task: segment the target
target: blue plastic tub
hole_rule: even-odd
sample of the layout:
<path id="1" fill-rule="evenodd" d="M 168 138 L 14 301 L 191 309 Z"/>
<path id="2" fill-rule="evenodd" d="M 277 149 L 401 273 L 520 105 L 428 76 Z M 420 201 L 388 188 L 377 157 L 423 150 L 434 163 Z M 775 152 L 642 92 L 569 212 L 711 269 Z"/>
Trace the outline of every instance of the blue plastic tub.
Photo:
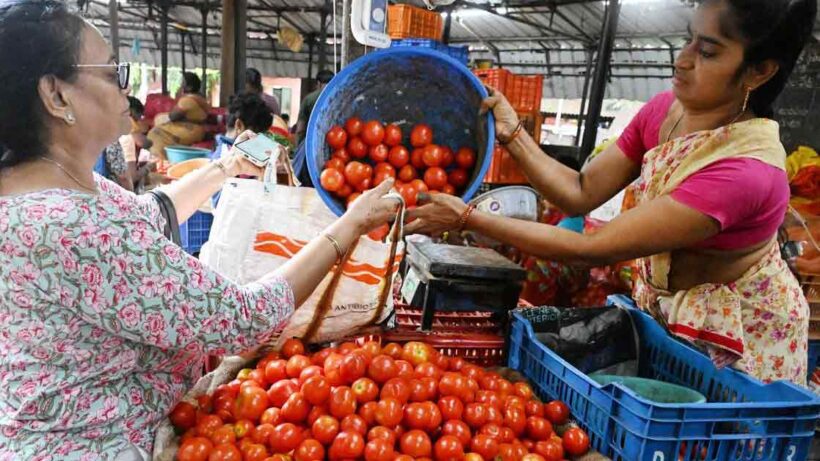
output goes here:
<path id="1" fill-rule="evenodd" d="M 495 135 L 492 115 L 479 116 L 480 102 L 488 95 L 485 87 L 465 66 L 450 57 L 428 49 L 413 47 L 396 47 L 370 53 L 354 61 L 340 72 L 322 92 L 311 114 L 306 135 L 306 160 L 311 179 L 323 200 L 337 215 L 341 215 L 345 208 L 343 203 L 321 188 L 319 176 L 327 159 L 332 155 L 324 136 L 333 125 L 342 125 L 350 117 L 357 116 L 364 120 L 372 119 L 400 124 L 404 135 L 403 144 L 409 145 L 409 137 L 412 126 L 423 121 L 434 129 L 434 142 L 456 148 L 470 146 L 476 151 L 476 166 L 462 197 L 466 201 L 473 197 L 485 176 L 492 157 Z"/>
<path id="2" fill-rule="evenodd" d="M 211 151 L 207 149 L 185 146 L 173 145 L 175 146 L 169 146 L 165 148 L 166 156 L 169 162 L 173 164 L 197 158 L 206 158 L 210 156 Z"/>
<path id="3" fill-rule="evenodd" d="M 413 47 L 428 48 L 442 53 L 451 57 L 462 64 L 467 65 L 469 61 L 469 51 L 467 46 L 451 46 L 432 39 L 409 38 L 407 39 L 393 39 L 391 42 L 391 47 Z"/>
<path id="4" fill-rule="evenodd" d="M 186 222 L 179 224 L 181 245 L 190 255 L 199 252 L 204 243 L 208 241 L 211 227 L 214 219 L 213 214 L 199 211 L 196 211 Z"/>
<path id="5" fill-rule="evenodd" d="M 642 398 L 619 384 L 600 385 L 552 352 L 536 338 L 532 324 L 519 312 L 514 313 L 510 337 L 509 366 L 527 376 L 543 398 L 563 400 L 570 406 L 573 416 L 590 435 L 593 448 L 616 461 L 717 461 L 740 460 L 767 461 L 802 461 L 807 459 L 816 423 L 820 417 L 820 399 L 808 390 L 787 382 L 778 382 L 766 385 L 755 379 L 732 369 L 717 370 L 703 353 L 671 337 L 650 317 L 634 308 L 632 301 L 624 297 L 610 297 L 610 303 L 629 308 L 640 340 L 639 376 L 685 386 L 706 396 L 707 404 L 657 404 Z"/>

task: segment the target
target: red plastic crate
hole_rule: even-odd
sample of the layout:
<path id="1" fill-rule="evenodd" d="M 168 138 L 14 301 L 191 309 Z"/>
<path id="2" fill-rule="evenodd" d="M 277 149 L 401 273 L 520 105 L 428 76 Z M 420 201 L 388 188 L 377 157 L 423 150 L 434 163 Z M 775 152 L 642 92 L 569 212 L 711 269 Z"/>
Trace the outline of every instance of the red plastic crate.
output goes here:
<path id="1" fill-rule="evenodd" d="M 398 5 L 388 5 L 388 35 L 394 39 L 419 38 L 427 38 L 441 41 L 443 33 L 443 21 L 441 16 L 438 12 L 403 4 Z"/>
<path id="2" fill-rule="evenodd" d="M 485 182 L 495 184 L 526 184 L 529 182 L 517 163 L 507 149 L 497 144 L 496 143 L 490 166 L 487 174 L 485 178 Z"/>
<path id="3" fill-rule="evenodd" d="M 476 333 L 459 333 L 439 331 L 424 332 L 399 328 L 383 333 L 382 338 L 382 345 L 391 342 L 404 343 L 412 341 L 419 341 L 428 344 L 440 353 L 448 357 L 458 357 L 475 364 L 484 367 L 503 366 L 506 358 L 504 351 L 505 342 L 503 336 L 499 335 Z"/>
<path id="4" fill-rule="evenodd" d="M 473 70 L 473 73 L 485 84 L 497 90 L 506 96 L 508 91 L 509 81 L 516 76 L 504 68 L 496 68 L 494 69 L 479 69 Z"/>
<path id="5" fill-rule="evenodd" d="M 515 110 L 519 112 L 540 112 L 543 89 L 543 75 L 518 75 L 510 74 L 507 80 L 505 95 Z"/>
<path id="6" fill-rule="evenodd" d="M 434 312 L 433 318 L 432 329 L 436 331 L 469 332 L 478 333 L 497 334 L 501 332 L 500 322 L 493 318 L 493 312 Z M 399 328 L 408 329 L 416 329 L 420 327 L 422 322 L 423 309 L 413 307 L 405 305 L 395 305 L 396 321 Z"/>

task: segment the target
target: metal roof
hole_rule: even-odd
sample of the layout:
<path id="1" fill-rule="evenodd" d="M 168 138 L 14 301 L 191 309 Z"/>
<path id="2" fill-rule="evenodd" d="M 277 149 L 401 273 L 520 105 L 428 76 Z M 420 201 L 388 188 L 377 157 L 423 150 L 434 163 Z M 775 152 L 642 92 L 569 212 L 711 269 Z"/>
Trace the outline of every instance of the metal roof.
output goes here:
<path id="1" fill-rule="evenodd" d="M 471 59 L 490 58 L 518 73 L 540 73 L 548 76 L 544 92 L 569 97 L 580 97 L 588 50 L 598 40 L 608 0 L 456 0 L 452 7 L 450 43 L 470 46 Z M 686 32 L 686 27 L 693 10 L 689 0 L 622 0 L 608 96 L 644 100 L 667 85 L 666 79 L 671 73 L 669 65 Z M 326 46 L 329 64 L 333 62 L 334 27 L 337 35 L 341 33 L 342 0 L 248 0 L 248 62 L 268 75 L 287 77 L 308 77 L 308 42 L 312 41 L 318 50 L 322 11 L 326 7 L 329 23 Z M 219 69 L 221 2 L 212 0 L 170 1 L 169 63 L 173 66 L 181 65 L 180 29 L 186 32 L 187 67 L 199 67 L 201 58 L 198 52 L 201 40 L 202 9 L 208 9 L 208 67 Z M 159 64 L 159 0 L 119 0 L 120 44 L 122 58 L 152 64 Z M 80 0 L 84 12 L 104 33 L 108 33 L 108 2 L 101 0 Z M 305 37 L 305 46 L 295 54 L 276 41 L 276 31 L 285 26 L 295 29 Z M 312 54 L 314 74 L 317 69 L 318 51 Z M 423 5 L 422 0 L 403 0 L 399 2 Z M 138 53 L 134 44 L 136 40 L 141 44 Z"/>

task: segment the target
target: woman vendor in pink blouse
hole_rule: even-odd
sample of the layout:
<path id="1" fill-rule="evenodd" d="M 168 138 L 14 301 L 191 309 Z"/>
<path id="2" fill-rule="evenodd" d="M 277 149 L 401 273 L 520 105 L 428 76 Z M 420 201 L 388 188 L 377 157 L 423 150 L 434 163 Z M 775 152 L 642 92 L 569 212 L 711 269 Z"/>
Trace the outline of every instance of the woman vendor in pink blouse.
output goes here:
<path id="1" fill-rule="evenodd" d="M 641 258 L 634 296 L 639 306 L 653 314 L 671 333 L 704 347 L 718 367 L 730 365 L 764 381 L 781 380 L 806 383 L 809 308 L 798 283 L 781 258 L 775 235 L 788 207 L 789 191 L 785 170 L 786 153 L 779 139 L 778 124 L 771 120 L 773 102 L 781 92 L 810 34 L 816 17 L 817 0 L 705 0 L 696 10 L 690 26 L 690 37 L 674 63 L 673 91 L 658 95 L 643 108 L 618 140 L 578 174 L 542 153 L 538 144 L 522 130 L 517 115 L 503 95 L 496 92 L 484 104 L 495 113 L 498 140 L 508 148 L 531 182 L 547 200 L 572 215 L 581 215 L 599 206 L 638 178 L 638 205 L 590 236 L 540 224 L 512 220 L 474 211 L 458 199 L 439 193 L 430 198 L 431 203 L 408 213 L 419 219 L 407 227 L 408 232 L 436 233 L 461 228 L 479 232 L 539 257 L 594 266 Z"/>
<path id="2" fill-rule="evenodd" d="M 357 238 L 394 215 L 396 202 L 382 197 L 392 185 L 390 181 L 363 195 L 349 211 L 280 270 L 251 285 L 240 286 L 218 275 L 164 237 L 159 205 L 151 196 L 136 196 L 91 172 L 101 150 L 129 130 L 128 67 L 114 62 L 111 51 L 99 31 L 55 0 L 26 0 L 0 3 L 0 276 L 0 460 L 125 460 L 148 459 L 157 425 L 199 377 L 207 354 L 241 353 L 266 341 L 321 281 L 344 250 Z M 231 155 L 163 189 L 174 206 L 178 220 L 183 222 L 221 187 L 226 178 L 240 174 L 259 175 L 260 171 L 237 155 Z"/>

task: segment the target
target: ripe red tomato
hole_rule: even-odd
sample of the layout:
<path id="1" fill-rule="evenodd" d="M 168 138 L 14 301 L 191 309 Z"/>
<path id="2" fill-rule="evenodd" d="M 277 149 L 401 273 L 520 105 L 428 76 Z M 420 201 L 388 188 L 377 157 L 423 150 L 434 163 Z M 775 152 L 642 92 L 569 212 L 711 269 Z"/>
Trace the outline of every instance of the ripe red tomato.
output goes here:
<path id="1" fill-rule="evenodd" d="M 267 444 L 270 437 L 275 431 L 275 426 L 270 424 L 259 424 L 254 430 L 250 438 L 253 442 L 265 445 Z"/>
<path id="2" fill-rule="evenodd" d="M 371 160 L 376 163 L 383 162 L 387 161 L 389 152 L 388 147 L 384 144 L 379 144 L 370 147 L 368 153 Z"/>
<path id="3" fill-rule="evenodd" d="M 380 394 L 380 399 L 390 398 L 394 398 L 403 404 L 408 402 L 410 398 L 411 390 L 409 383 L 406 379 L 396 377 L 389 380 L 382 386 Z"/>
<path id="4" fill-rule="evenodd" d="M 281 380 L 271 385 L 267 392 L 267 395 L 270 405 L 281 408 L 288 399 L 290 395 L 298 391 L 299 387 L 289 380 Z"/>
<path id="5" fill-rule="evenodd" d="M 358 136 L 362 132 L 364 125 L 363 121 L 355 116 L 348 119 L 345 124 L 345 129 L 350 136 Z"/>
<path id="6" fill-rule="evenodd" d="M 410 429 L 417 429 L 424 430 L 427 426 L 428 420 L 427 407 L 422 403 L 411 403 L 404 406 L 404 414 L 402 422 L 402 425 Z"/>
<path id="7" fill-rule="evenodd" d="M 522 435 L 525 431 L 527 427 L 527 420 L 525 412 L 522 408 L 511 406 L 507 406 L 504 411 L 504 424 L 513 431 L 516 436 Z"/>
<path id="8" fill-rule="evenodd" d="M 544 457 L 538 454 L 530 453 L 526 453 L 521 459 L 520 457 L 520 461 L 545 461 Z"/>
<path id="9" fill-rule="evenodd" d="M 345 383 L 349 384 L 364 376 L 366 369 L 366 360 L 362 354 L 357 352 L 355 352 L 347 355 L 342 359 L 340 367 L 341 378 Z"/>
<path id="10" fill-rule="evenodd" d="M 376 411 L 376 421 L 381 425 L 390 428 L 397 426 L 403 419 L 402 405 L 398 400 L 391 398 L 379 400 Z"/>
<path id="11" fill-rule="evenodd" d="M 443 168 L 447 168 L 452 165 L 455 160 L 455 155 L 450 147 L 446 146 L 441 146 L 443 153 L 442 161 L 440 165 Z"/>
<path id="12" fill-rule="evenodd" d="M 356 191 L 363 192 L 370 189 L 373 185 L 373 180 L 369 177 L 367 177 L 357 185 L 355 187 Z"/>
<path id="13" fill-rule="evenodd" d="M 452 420 L 461 420 L 463 415 L 464 407 L 463 403 L 455 396 L 445 396 L 439 399 L 438 404 L 440 410 L 443 418 L 445 421 Z"/>
<path id="14" fill-rule="evenodd" d="M 348 163 L 351 159 L 351 157 L 349 153 L 345 147 L 338 149 L 332 154 L 332 158 L 335 158 L 341 160 L 344 164 Z"/>
<path id="15" fill-rule="evenodd" d="M 307 426 L 312 426 L 315 421 L 322 416 L 330 415 L 326 405 L 321 405 L 319 406 L 314 406 L 310 411 L 306 420 Z"/>
<path id="16" fill-rule="evenodd" d="M 534 449 L 536 453 L 544 457 L 545 461 L 560 461 L 564 459 L 564 450 L 560 439 L 551 439 L 549 440 L 536 442 Z"/>
<path id="17" fill-rule="evenodd" d="M 344 170 L 345 178 L 348 183 L 355 187 L 368 178 L 367 171 L 365 164 L 357 161 L 352 161 L 345 166 L 345 172 Z"/>
<path id="18" fill-rule="evenodd" d="M 416 169 L 409 165 L 405 165 L 400 168 L 398 175 L 398 179 L 404 182 L 408 183 L 416 179 L 417 175 Z"/>
<path id="19" fill-rule="evenodd" d="M 442 428 L 442 434 L 456 437 L 460 441 L 463 446 L 468 446 L 471 440 L 472 436 L 469 426 L 464 422 L 460 420 L 448 420 Z"/>
<path id="20" fill-rule="evenodd" d="M 425 171 L 424 178 L 424 182 L 426 183 L 430 190 L 440 190 L 446 185 L 448 180 L 447 174 L 442 168 L 438 167 L 433 167 Z"/>
<path id="21" fill-rule="evenodd" d="M 341 422 L 340 426 L 341 432 L 356 432 L 362 435 L 362 436 L 366 435 L 368 428 L 367 422 L 360 416 L 355 414 L 346 416 Z"/>
<path id="22" fill-rule="evenodd" d="M 345 178 L 341 171 L 340 171 L 335 168 L 325 168 L 320 175 L 320 182 L 323 188 L 332 192 L 338 191 L 345 184 Z"/>
<path id="23" fill-rule="evenodd" d="M 545 417 L 544 405 L 536 400 L 528 400 L 525 405 L 525 411 L 528 416 L 534 416 Z"/>
<path id="24" fill-rule="evenodd" d="M 388 146 L 392 147 L 397 146 L 401 143 L 402 139 L 402 133 L 401 129 L 398 125 L 394 124 L 387 124 L 384 129 L 385 132 L 384 137 L 384 143 Z"/>
<path id="25" fill-rule="evenodd" d="M 297 448 L 303 439 L 303 430 L 291 423 L 284 423 L 275 427 L 274 431 L 267 442 L 274 453 L 286 453 Z"/>
<path id="26" fill-rule="evenodd" d="M 251 439 L 255 431 L 255 427 L 252 421 L 246 420 L 240 420 L 235 423 L 233 427 L 237 440 L 241 440 L 246 438 Z"/>
<path id="27" fill-rule="evenodd" d="M 301 388 L 301 391 L 309 404 L 314 405 L 320 405 L 326 402 L 330 395 L 330 385 L 326 379 L 322 376 L 312 376 L 304 381 Z"/>
<path id="28" fill-rule="evenodd" d="M 403 352 L 402 346 L 397 343 L 389 343 L 382 348 L 382 354 L 389 356 L 396 360 L 400 359 Z"/>
<path id="29" fill-rule="evenodd" d="M 444 194 L 452 195 L 456 195 L 456 191 L 455 187 L 448 183 L 443 186 L 442 187 L 440 192 Z"/>
<path id="30" fill-rule="evenodd" d="M 460 398 L 462 396 L 466 383 L 466 378 L 458 373 L 452 372 L 445 372 L 442 376 L 439 382 L 439 392 L 441 396 L 455 396 Z"/>
<path id="31" fill-rule="evenodd" d="M 424 148 L 422 156 L 422 160 L 427 167 L 436 167 L 441 165 L 444 156 L 444 152 L 439 145 L 431 144 Z"/>
<path id="32" fill-rule="evenodd" d="M 371 428 L 368 432 L 367 436 L 367 440 L 370 441 L 380 439 L 387 441 L 391 447 L 395 446 L 397 438 L 394 431 L 383 426 L 376 426 Z"/>
<path id="33" fill-rule="evenodd" d="M 383 125 L 379 121 L 371 120 L 366 123 L 362 132 L 361 135 L 362 140 L 369 146 L 375 146 L 381 144 L 385 136 L 385 130 Z"/>
<path id="34" fill-rule="evenodd" d="M 358 404 L 362 404 L 376 400 L 380 390 L 374 381 L 365 377 L 357 379 L 352 385 L 351 388 Z"/>
<path id="35" fill-rule="evenodd" d="M 342 127 L 338 126 L 333 126 L 326 135 L 326 140 L 329 146 L 333 149 L 338 149 L 344 147 L 346 144 L 348 135 L 346 131 Z"/>
<path id="36" fill-rule="evenodd" d="M 169 416 L 172 423 L 176 428 L 184 431 L 194 426 L 196 422 L 196 408 L 190 403 L 183 401 L 176 405 Z"/>
<path id="37" fill-rule="evenodd" d="M 472 438 L 470 446 L 471 451 L 477 453 L 487 460 L 493 460 L 498 453 L 499 449 L 499 441 L 495 438 L 485 434 L 478 434 Z"/>
<path id="38" fill-rule="evenodd" d="M 337 435 L 340 429 L 340 425 L 337 419 L 329 415 L 325 415 L 318 418 L 311 427 L 311 431 L 314 438 L 324 445 L 329 445 Z"/>
<path id="39" fill-rule="evenodd" d="M 177 458 L 180 461 L 206 461 L 213 450 L 213 445 L 211 441 L 203 437 L 194 437 L 183 442 L 178 451 Z"/>
<path id="40" fill-rule="evenodd" d="M 464 461 L 484 461 L 484 458 L 480 455 L 476 453 L 472 452 L 465 454 Z"/>
<path id="41" fill-rule="evenodd" d="M 416 189 L 419 193 L 424 192 L 429 192 L 429 188 L 428 187 L 424 181 L 420 179 L 415 179 L 410 182 L 412 186 L 416 188 Z M 443 371 L 445 369 L 443 369 L 437 365 L 438 368 Z"/>
<path id="42" fill-rule="evenodd" d="M 260 424 L 270 424 L 275 426 L 283 422 L 281 414 L 281 408 L 271 407 L 264 411 L 260 419 Z"/>
<path id="43" fill-rule="evenodd" d="M 371 401 L 363 404 L 359 405 L 357 414 L 365 421 L 367 427 L 371 427 L 377 424 L 376 419 L 377 402 Z"/>
<path id="44" fill-rule="evenodd" d="M 209 438 L 214 445 L 219 445 L 227 443 L 234 443 L 236 440 L 236 435 L 234 431 L 234 427 L 231 425 L 225 425 L 220 427 L 213 431 L 212 435 Z"/>
<path id="45" fill-rule="evenodd" d="M 400 440 L 400 448 L 402 453 L 416 458 L 425 457 L 430 457 L 432 453 L 432 444 L 427 434 L 420 430 L 411 430 L 403 435 Z"/>
<path id="46" fill-rule="evenodd" d="M 256 387 L 245 387 L 239 394 L 236 400 L 233 415 L 237 420 L 242 419 L 247 419 L 253 421 L 258 421 L 262 414 L 269 405 L 268 397 L 266 393 L 263 389 Z"/>
<path id="47" fill-rule="evenodd" d="M 585 431 L 577 427 L 573 427 L 564 432 L 562 439 L 564 451 L 573 456 L 579 456 L 585 454 L 589 449 L 590 441 L 588 436 Z"/>
<path id="48" fill-rule="evenodd" d="M 395 177 L 396 171 L 393 165 L 389 163 L 385 162 L 380 162 L 382 163 L 377 163 L 374 169 L 374 173 L 376 174 L 384 172 L 389 174 L 393 177 Z M 366 351 L 364 347 L 360 350 L 364 353 L 370 361 L 375 355 L 379 355 L 380 349 L 377 351 L 372 350 L 372 347 Z M 370 342 L 365 345 L 370 344 L 375 344 L 378 348 L 378 343 Z"/>
<path id="49" fill-rule="evenodd" d="M 386 180 L 390 178 L 394 178 L 395 176 L 387 172 L 377 172 L 371 182 L 372 186 L 377 186 L 379 185 Z M 378 239 L 373 239 L 376 240 L 380 240 Z"/>
<path id="50" fill-rule="evenodd" d="M 341 171 L 343 171 L 345 163 L 344 161 L 337 157 L 332 157 L 325 162 L 324 169 L 335 169 Z M 264 369 L 264 367 L 261 368 Z"/>
<path id="51" fill-rule="evenodd" d="M 396 376 L 398 370 L 397 370 L 395 362 L 391 357 L 384 355 L 379 355 L 373 359 L 368 367 L 367 372 L 369 377 L 379 384 L 382 384 L 386 382 L 390 379 Z"/>
<path id="52" fill-rule="evenodd" d="M 311 365 L 310 359 L 306 356 L 301 354 L 297 354 L 289 358 L 286 365 L 286 370 L 288 377 L 293 378 L 298 378 L 303 370 Z"/>
<path id="53" fill-rule="evenodd" d="M 486 424 L 487 424 L 488 414 L 487 405 L 480 403 L 470 403 L 465 407 L 464 416 L 464 420 L 471 428 L 476 429 L 480 428 Z"/>
<path id="54" fill-rule="evenodd" d="M 494 406 L 487 405 L 487 422 L 488 424 L 492 423 L 500 425 L 503 424 L 504 420 L 503 415 L 500 409 Z"/>
<path id="55" fill-rule="evenodd" d="M 361 434 L 353 432 L 340 432 L 333 441 L 329 451 L 330 459 L 354 459 L 359 458 L 363 454 L 365 446 L 364 440 Z"/>
<path id="56" fill-rule="evenodd" d="M 526 383 L 522 382 L 514 383 L 514 390 L 515 394 L 525 400 L 529 400 L 533 398 L 533 392 L 531 387 Z"/>
<path id="57" fill-rule="evenodd" d="M 403 198 L 406 206 L 409 207 L 415 206 L 417 203 L 418 192 L 412 184 L 408 183 L 403 183 L 396 186 L 396 189 L 400 194 Z M 402 168 L 402 172 L 403 170 L 408 167 L 406 166 Z M 412 365 L 410 365 L 411 369 L 412 372 Z"/>
<path id="58" fill-rule="evenodd" d="M 321 443 L 314 439 L 308 439 L 301 442 L 294 453 L 294 461 L 323 461 L 325 457 L 325 450 Z"/>
<path id="59" fill-rule="evenodd" d="M 364 454 L 365 461 L 393 461 L 395 456 L 394 445 L 383 439 L 377 438 L 368 442 L 365 447 Z"/>
<path id="60" fill-rule="evenodd" d="M 296 424 L 300 424 L 305 421 L 310 410 L 310 405 L 301 392 L 296 392 L 290 396 L 286 402 L 281 408 L 281 413 L 282 417 L 286 422 L 290 422 Z"/>
<path id="61" fill-rule="evenodd" d="M 353 158 L 360 159 L 364 158 L 367 154 L 368 147 L 363 140 L 357 137 L 352 137 L 348 142 L 346 149 L 347 153 Z"/>
<path id="62" fill-rule="evenodd" d="M 466 147 L 462 147 L 457 153 L 455 159 L 456 164 L 461 168 L 465 170 L 468 170 L 474 166 L 476 157 L 475 152 L 471 149 Z"/>
<path id="63" fill-rule="evenodd" d="M 388 160 L 395 168 L 400 168 L 409 163 L 410 155 L 408 151 L 405 147 L 400 145 L 396 145 L 389 150 L 388 156 Z"/>
<path id="64" fill-rule="evenodd" d="M 288 359 L 296 355 L 305 355 L 306 349 L 304 343 L 300 339 L 296 338 L 290 338 L 285 341 L 282 347 L 281 352 L 284 358 Z"/>
<path id="65" fill-rule="evenodd" d="M 544 418 L 535 416 L 532 416 L 526 419 L 526 432 L 529 438 L 535 441 L 543 441 L 549 439 L 553 432 L 552 424 Z"/>
<path id="66" fill-rule="evenodd" d="M 411 136 L 410 138 L 412 146 L 417 148 L 426 146 L 432 143 L 433 135 L 432 128 L 428 125 L 422 123 L 414 126 L 411 132 Z"/>
<path id="67" fill-rule="evenodd" d="M 568 421 L 570 413 L 568 406 L 562 401 L 555 400 L 548 403 L 544 408 L 545 417 L 553 424 L 558 425 L 563 425 Z"/>
<path id="68" fill-rule="evenodd" d="M 437 440 L 434 447 L 434 453 L 436 461 L 462 461 L 464 457 L 464 448 L 462 442 L 456 437 L 449 435 L 444 435 Z"/>
<path id="69" fill-rule="evenodd" d="M 423 155 L 426 148 L 417 148 L 412 151 L 410 155 L 410 165 L 419 170 L 425 168 L 426 166 L 423 160 Z"/>
<path id="70" fill-rule="evenodd" d="M 242 461 L 242 454 L 238 448 L 232 443 L 223 443 L 225 444 L 220 444 L 214 447 L 209 456 L 207 461 Z"/>
<path id="71" fill-rule="evenodd" d="M 411 363 L 414 367 L 429 361 L 432 355 L 433 351 L 432 347 L 425 343 L 417 341 L 410 341 L 404 345 L 403 350 L 402 359 Z"/>
<path id="72" fill-rule="evenodd" d="M 341 419 L 356 412 L 356 399 L 351 389 L 346 386 L 339 386 L 332 389 L 329 401 L 329 411 L 331 415 L 339 419 Z"/>
<path id="73" fill-rule="evenodd" d="M 266 446 L 261 444 L 250 444 L 242 450 L 243 454 L 243 461 L 264 461 L 269 455 Z"/>
<path id="74" fill-rule="evenodd" d="M 448 180 L 450 184 L 456 188 L 460 188 L 466 185 L 468 180 L 468 174 L 463 170 L 459 169 L 455 169 L 450 172 L 448 176 Z"/>

